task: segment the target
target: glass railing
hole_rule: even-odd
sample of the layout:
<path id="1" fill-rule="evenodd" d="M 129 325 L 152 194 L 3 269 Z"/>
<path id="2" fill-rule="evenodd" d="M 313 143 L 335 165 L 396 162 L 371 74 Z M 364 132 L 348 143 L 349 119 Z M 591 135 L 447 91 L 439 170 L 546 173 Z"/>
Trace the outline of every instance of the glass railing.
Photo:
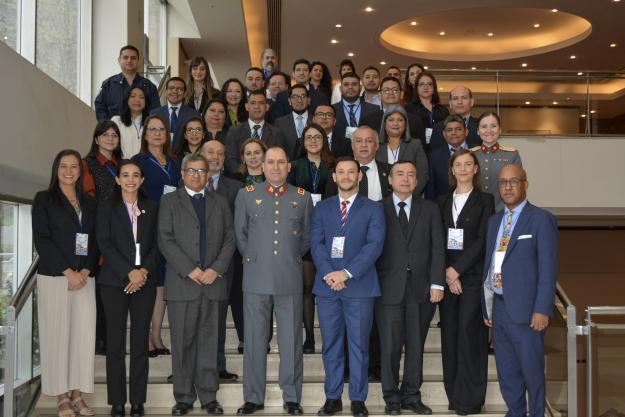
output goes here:
<path id="1" fill-rule="evenodd" d="M 167 81 L 171 76 L 171 66 L 155 66 L 147 65 L 145 69 L 144 77 L 150 80 L 153 84 L 157 86 L 158 95 L 162 104 L 166 103 L 165 98 L 165 85 Z"/>

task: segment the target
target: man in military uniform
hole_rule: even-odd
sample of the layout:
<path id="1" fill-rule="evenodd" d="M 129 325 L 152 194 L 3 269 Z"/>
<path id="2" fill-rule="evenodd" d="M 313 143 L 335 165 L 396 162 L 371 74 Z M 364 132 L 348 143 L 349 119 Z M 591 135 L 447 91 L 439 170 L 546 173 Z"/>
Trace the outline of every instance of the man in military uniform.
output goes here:
<path id="1" fill-rule="evenodd" d="M 505 165 L 514 164 L 522 167 L 521 157 L 518 151 L 514 148 L 502 145 L 496 142 L 490 146 L 485 143 L 479 146 L 475 146 L 469 150 L 474 153 L 478 160 L 481 174 L 481 186 L 483 191 L 490 193 L 495 197 L 495 210 L 499 211 L 505 207 L 498 190 L 498 179 L 500 171 Z"/>
<path id="2" fill-rule="evenodd" d="M 266 377 L 266 353 L 270 317 L 273 306 L 277 320 L 280 358 L 279 383 L 283 391 L 284 407 L 291 416 L 304 413 L 300 405 L 302 392 L 303 372 L 302 328 L 303 280 L 302 257 L 310 248 L 309 224 L 313 206 L 310 195 L 302 189 L 293 187 L 285 183 L 290 166 L 286 152 L 280 147 L 270 147 L 266 152 L 263 167 L 266 182 L 240 190 L 235 201 L 235 231 L 238 248 L 243 258 L 243 294 L 244 322 L 249 324 L 244 327 L 244 405 L 238 410 L 237 415 L 251 414 L 264 408 Z"/>

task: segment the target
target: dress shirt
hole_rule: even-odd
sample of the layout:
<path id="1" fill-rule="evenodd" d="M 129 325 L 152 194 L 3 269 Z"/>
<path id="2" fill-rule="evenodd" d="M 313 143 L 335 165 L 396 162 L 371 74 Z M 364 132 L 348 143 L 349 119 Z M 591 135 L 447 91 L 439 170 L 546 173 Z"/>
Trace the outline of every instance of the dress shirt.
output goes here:
<path id="1" fill-rule="evenodd" d="M 368 198 L 374 201 L 379 201 L 383 199 L 379 176 L 377 166 L 375 159 L 366 164 L 361 164 L 361 167 L 366 165 L 369 169 L 366 171 L 368 188 Z"/>
<path id="2" fill-rule="evenodd" d="M 201 191 L 196 191 L 192 190 L 186 186 L 184 187 L 188 195 L 193 198 L 195 194 L 202 194 L 203 198 L 205 195 L 205 190 L 203 187 Z"/>
<path id="3" fill-rule="evenodd" d="M 303 112 L 305 113 L 300 114 L 296 113 L 297 112 L 292 111 L 292 115 L 295 127 L 297 131 L 297 119 L 300 115 L 302 117 L 302 121 L 303 129 L 306 127 L 308 119 L 308 111 Z"/>
<path id="4" fill-rule="evenodd" d="M 473 189 L 472 189 L 467 192 L 462 194 L 455 191 L 453 192 L 452 216 L 454 224 L 455 226 L 457 223 L 458 217 L 463 208 L 467 201 L 469 196 Z"/>
<path id="5" fill-rule="evenodd" d="M 450 155 L 451 155 L 461 149 L 468 149 L 468 145 L 467 144 L 465 140 L 458 148 L 455 148 L 447 143 L 448 147 Z"/>
<path id="6" fill-rule="evenodd" d="M 138 216 L 141 214 L 137 205 L 138 201 L 133 202 L 135 203 L 130 203 L 124 202 L 126 207 L 131 224 L 132 228 L 133 236 L 136 243 L 137 240 L 137 228 Z"/>
<path id="7" fill-rule="evenodd" d="M 211 177 L 213 181 L 213 188 L 216 192 L 217 191 L 221 173 L 217 173 Z M 208 187 L 208 179 L 205 188 Z"/>
<path id="8" fill-rule="evenodd" d="M 353 104 L 353 110 L 357 124 L 360 120 L 360 116 L 362 108 L 362 104 L 360 98 L 358 98 L 352 103 L 351 103 L 343 99 L 341 102 L 342 104 L 346 120 L 347 126 L 350 126 L 350 104 Z"/>
<path id="9" fill-rule="evenodd" d="M 180 115 L 180 110 L 183 104 L 183 102 L 181 102 L 177 104 L 173 104 L 169 102 L 167 102 L 169 115 L 171 118 L 172 110 L 173 112 L 172 108 L 175 107 L 176 107 L 176 116 L 179 117 Z"/>
<path id="10" fill-rule="evenodd" d="M 386 144 L 382 146 L 386 146 L 387 150 L 387 163 L 392 165 L 393 164 L 398 161 L 400 149 L 402 145 L 401 141 L 400 140 L 400 145 L 393 151 L 391 148 L 390 144 L 386 143 Z"/>
<path id="11" fill-rule="evenodd" d="M 250 119 L 248 119 L 248 122 L 250 129 L 252 135 L 254 132 L 254 127 L 255 125 L 259 125 L 260 127 L 258 131 L 258 134 L 261 139 L 262 139 L 262 134 L 264 127 L 265 121 L 263 120 L 259 122 L 258 123 L 253 121 Z"/>
<path id="12" fill-rule="evenodd" d="M 382 105 L 381 98 L 379 94 L 375 94 L 372 98 L 368 98 L 367 93 L 363 94 L 363 98 L 364 98 L 366 102 L 379 106 L 381 109 Z"/>
<path id="13" fill-rule="evenodd" d="M 331 148 L 332 143 L 332 139 L 333 131 L 331 131 L 331 132 L 327 134 L 327 139 L 329 148 Z"/>
<path id="14" fill-rule="evenodd" d="M 339 210 L 341 210 L 342 202 L 346 200 L 347 201 L 349 201 L 349 203 L 346 207 L 346 215 L 349 216 L 349 212 L 351 208 L 353 205 L 355 199 L 358 194 L 357 192 L 346 199 L 341 198 L 339 194 Z"/>

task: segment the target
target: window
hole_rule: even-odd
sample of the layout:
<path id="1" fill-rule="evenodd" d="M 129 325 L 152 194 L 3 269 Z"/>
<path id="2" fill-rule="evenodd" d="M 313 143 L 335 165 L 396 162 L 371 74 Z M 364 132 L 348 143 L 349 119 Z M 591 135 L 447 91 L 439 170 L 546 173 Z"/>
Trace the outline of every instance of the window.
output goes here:
<path id="1" fill-rule="evenodd" d="M 0 0 L 0 39 L 10 47 L 15 50 L 17 50 L 18 34 L 18 30 L 19 26 L 18 22 L 19 0 Z"/>
<path id="2" fill-rule="evenodd" d="M 144 16 L 144 32 L 146 36 L 146 51 L 147 65 L 156 66 L 161 66 L 165 64 L 166 60 L 166 2 L 163 0 L 145 0 L 144 7 L 145 11 Z"/>

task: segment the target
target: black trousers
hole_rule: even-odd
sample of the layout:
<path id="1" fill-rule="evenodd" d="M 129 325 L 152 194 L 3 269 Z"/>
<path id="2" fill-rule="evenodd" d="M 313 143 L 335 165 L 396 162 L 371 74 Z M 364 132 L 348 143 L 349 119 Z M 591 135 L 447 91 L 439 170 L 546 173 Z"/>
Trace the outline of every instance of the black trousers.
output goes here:
<path id="1" fill-rule="evenodd" d="M 232 281 L 229 298 L 229 302 L 231 309 L 234 323 L 239 341 L 242 342 L 244 339 L 243 303 L 242 283 L 243 269 L 242 258 L 238 250 L 235 250 L 232 263 L 233 271 Z M 225 341 L 225 329 L 224 331 L 224 343 Z"/>
<path id="2" fill-rule="evenodd" d="M 127 402 L 126 383 L 126 366 L 125 362 L 126 346 L 127 320 L 129 311 L 131 327 L 130 336 L 130 368 L 129 377 L 130 399 L 131 404 L 142 404 L 146 402 L 146 396 L 149 366 L 148 350 L 149 332 L 156 292 L 155 286 L 146 286 L 132 294 L 125 294 L 122 287 L 100 285 L 100 292 L 106 316 L 107 334 L 107 350 L 106 361 L 108 404 L 113 405 L 123 405 Z"/>
<path id="3" fill-rule="evenodd" d="M 397 403 L 408 404 L 421 399 L 420 387 L 423 381 L 423 354 L 425 342 L 431 321 L 435 311 L 435 305 L 429 302 L 429 291 L 424 302 L 419 302 L 412 297 L 406 297 L 398 304 L 383 304 L 377 300 L 375 307 L 375 315 L 379 333 L 380 349 L 381 380 L 384 399 L 386 403 Z M 409 272 L 404 294 L 416 294 L 414 286 Z M 399 369 L 402 351 L 405 345 L 403 379 L 400 387 Z"/>
<path id="4" fill-rule="evenodd" d="M 450 409 L 472 413 L 479 412 L 485 401 L 487 383 L 488 361 L 488 331 L 483 322 L 481 306 L 481 296 L 482 286 L 479 276 L 473 277 L 461 278 L 463 285 L 463 292 L 459 295 L 452 294 L 446 285 L 444 297 L 440 305 L 442 357 L 444 382 Z"/>

